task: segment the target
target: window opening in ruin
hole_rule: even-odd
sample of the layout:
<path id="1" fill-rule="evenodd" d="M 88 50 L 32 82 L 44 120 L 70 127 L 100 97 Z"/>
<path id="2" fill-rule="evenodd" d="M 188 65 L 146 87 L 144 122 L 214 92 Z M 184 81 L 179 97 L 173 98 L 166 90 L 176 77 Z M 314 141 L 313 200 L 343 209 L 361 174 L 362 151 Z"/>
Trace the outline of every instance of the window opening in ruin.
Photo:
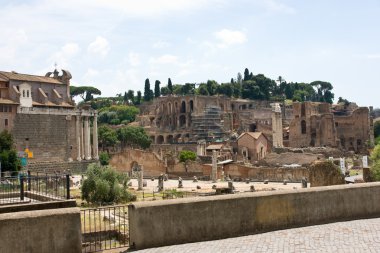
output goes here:
<path id="1" fill-rule="evenodd" d="M 234 104 L 231 104 L 231 110 L 234 110 Z"/>
<path id="2" fill-rule="evenodd" d="M 180 114 L 181 113 L 186 113 L 186 105 L 185 101 L 182 101 L 181 106 Z"/>
<path id="3" fill-rule="evenodd" d="M 246 105 L 242 105 L 242 110 L 246 110 L 247 108 L 247 106 Z"/>
<path id="4" fill-rule="evenodd" d="M 341 144 L 342 147 L 345 148 L 345 138 L 341 138 L 340 140 Z"/>
<path id="5" fill-rule="evenodd" d="M 25 97 L 25 90 L 22 91 L 23 97 Z"/>
<path id="6" fill-rule="evenodd" d="M 257 127 L 256 123 L 252 123 L 254 124 L 250 124 L 249 127 L 249 132 L 256 132 Z"/>
<path id="7" fill-rule="evenodd" d="M 335 127 L 338 127 L 338 122 L 335 122 Z"/>
<path id="8" fill-rule="evenodd" d="M 301 122 L 301 132 L 302 134 L 306 134 L 306 122 L 307 121 L 303 120 Z"/>
<path id="9" fill-rule="evenodd" d="M 8 106 L 4 106 L 4 112 L 8 112 Z"/>
<path id="10" fill-rule="evenodd" d="M 180 127 L 182 127 L 186 125 L 186 116 L 182 115 L 181 115 L 179 119 Z"/>
<path id="11" fill-rule="evenodd" d="M 194 111 L 193 110 L 193 106 L 195 106 L 193 104 L 193 100 L 190 100 L 190 112 Z"/>
<path id="12" fill-rule="evenodd" d="M 357 141 L 357 146 L 361 146 L 362 144 L 362 142 L 359 138 Z"/>
<path id="13" fill-rule="evenodd" d="M 29 90 L 27 90 L 27 97 L 29 97 Z"/>
<path id="14" fill-rule="evenodd" d="M 160 134 L 157 138 L 157 144 L 163 144 L 164 142 L 164 137 L 161 135 Z"/>
<path id="15" fill-rule="evenodd" d="M 306 113 L 305 112 L 305 105 L 303 102 L 301 105 L 301 117 L 304 117 Z"/>
<path id="16" fill-rule="evenodd" d="M 5 123 L 4 121 L 5 125 L 6 128 L 8 125 L 8 119 L 5 119 Z"/>

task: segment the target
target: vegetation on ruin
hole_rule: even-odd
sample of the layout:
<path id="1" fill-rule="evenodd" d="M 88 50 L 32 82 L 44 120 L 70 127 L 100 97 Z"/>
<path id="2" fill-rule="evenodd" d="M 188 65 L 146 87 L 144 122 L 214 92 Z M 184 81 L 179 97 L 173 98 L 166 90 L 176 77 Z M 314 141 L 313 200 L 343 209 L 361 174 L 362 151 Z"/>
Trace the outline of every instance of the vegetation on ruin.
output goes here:
<path id="1" fill-rule="evenodd" d="M 195 161 L 197 157 L 196 153 L 191 151 L 185 150 L 183 150 L 179 152 L 179 158 L 180 162 L 183 162 L 184 163 L 188 161 Z"/>
<path id="2" fill-rule="evenodd" d="M 380 181 L 380 144 L 377 144 L 371 154 L 371 159 L 372 163 L 371 170 L 371 174 L 372 178 L 376 181 Z"/>
<path id="3" fill-rule="evenodd" d="M 0 154 L 1 170 L 2 172 L 7 171 L 16 172 L 20 170 L 21 166 L 20 160 L 18 159 L 16 150 L 14 148 L 14 143 L 12 135 L 7 131 L 5 130 L 0 133 Z"/>
<path id="4" fill-rule="evenodd" d="M 380 144 L 380 121 L 376 121 L 374 124 L 374 133 L 375 141 L 375 145 Z"/>
<path id="5" fill-rule="evenodd" d="M 99 117 L 98 122 L 103 123 L 114 125 L 124 124 L 126 125 L 131 122 L 135 121 L 136 115 L 140 114 L 139 113 L 139 109 L 138 108 L 134 106 L 122 105 L 113 105 L 105 107 L 99 109 L 98 114 L 99 112 Z"/>
<path id="6" fill-rule="evenodd" d="M 107 150 L 112 147 L 118 145 L 122 148 L 130 147 L 146 149 L 150 147 L 152 141 L 151 140 L 144 129 L 144 128 L 140 127 L 130 126 L 125 126 L 115 129 L 114 129 L 109 126 L 104 124 L 99 127 L 98 132 L 99 145 L 103 150 Z"/>
<path id="7" fill-rule="evenodd" d="M 133 200 L 133 195 L 128 192 L 128 186 L 127 186 L 129 179 L 127 175 L 115 171 L 112 167 L 108 166 L 102 166 L 95 164 L 90 164 L 86 172 L 86 178 L 83 182 L 81 189 L 82 196 L 82 200 L 85 200 L 89 203 L 99 205 L 127 202 Z"/>

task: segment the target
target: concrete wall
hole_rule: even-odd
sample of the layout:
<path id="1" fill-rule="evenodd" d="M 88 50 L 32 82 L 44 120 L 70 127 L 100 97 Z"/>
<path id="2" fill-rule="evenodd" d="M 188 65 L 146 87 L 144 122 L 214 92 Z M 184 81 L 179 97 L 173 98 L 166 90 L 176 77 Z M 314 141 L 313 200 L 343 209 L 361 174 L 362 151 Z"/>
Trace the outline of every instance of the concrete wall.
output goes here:
<path id="1" fill-rule="evenodd" d="M 54 209 L 0 214 L 0 236 L 1 240 L 0 247 L 0 252 L 5 253 L 56 253 L 81 253 L 81 233 L 80 208 L 63 208 L 61 209 Z"/>
<path id="2" fill-rule="evenodd" d="M 130 242 L 136 249 L 201 241 L 214 240 L 288 228 L 320 224 L 338 221 L 374 217 L 380 217 L 380 202 L 378 198 L 380 191 L 380 183 L 366 183 L 368 184 L 344 185 L 274 192 L 263 192 L 228 195 L 148 202 L 138 202 L 129 206 L 130 224 Z"/>

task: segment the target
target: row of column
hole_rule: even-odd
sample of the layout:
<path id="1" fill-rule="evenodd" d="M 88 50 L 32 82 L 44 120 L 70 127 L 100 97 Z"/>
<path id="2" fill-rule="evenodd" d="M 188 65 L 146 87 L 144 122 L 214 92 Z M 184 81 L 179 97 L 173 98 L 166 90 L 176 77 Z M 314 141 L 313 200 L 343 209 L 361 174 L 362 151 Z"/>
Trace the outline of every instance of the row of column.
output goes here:
<path id="1" fill-rule="evenodd" d="M 76 128 L 77 150 L 77 161 L 84 160 L 99 159 L 98 152 L 98 144 L 97 121 L 97 114 L 94 114 L 93 118 L 92 139 L 92 147 L 91 144 L 91 131 L 89 122 L 91 117 L 89 116 L 76 115 Z"/>

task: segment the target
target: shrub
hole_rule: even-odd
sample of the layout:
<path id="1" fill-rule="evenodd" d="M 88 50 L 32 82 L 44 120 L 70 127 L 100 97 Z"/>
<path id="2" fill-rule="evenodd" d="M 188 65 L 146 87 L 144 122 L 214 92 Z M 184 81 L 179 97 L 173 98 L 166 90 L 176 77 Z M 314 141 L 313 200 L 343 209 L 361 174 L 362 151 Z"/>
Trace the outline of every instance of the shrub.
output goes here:
<path id="1" fill-rule="evenodd" d="M 97 204 L 108 204 L 124 202 L 130 201 L 134 197 L 127 191 L 127 184 L 129 180 L 127 176 L 116 171 L 109 166 L 101 166 L 97 164 L 90 164 L 86 172 L 87 177 L 84 181 L 81 188 L 82 194 L 82 199 L 87 201 L 88 203 Z"/>
<path id="2" fill-rule="evenodd" d="M 110 158 L 108 153 L 106 152 L 102 152 L 99 154 L 99 158 L 100 164 L 104 166 L 109 165 L 109 162 Z"/>

